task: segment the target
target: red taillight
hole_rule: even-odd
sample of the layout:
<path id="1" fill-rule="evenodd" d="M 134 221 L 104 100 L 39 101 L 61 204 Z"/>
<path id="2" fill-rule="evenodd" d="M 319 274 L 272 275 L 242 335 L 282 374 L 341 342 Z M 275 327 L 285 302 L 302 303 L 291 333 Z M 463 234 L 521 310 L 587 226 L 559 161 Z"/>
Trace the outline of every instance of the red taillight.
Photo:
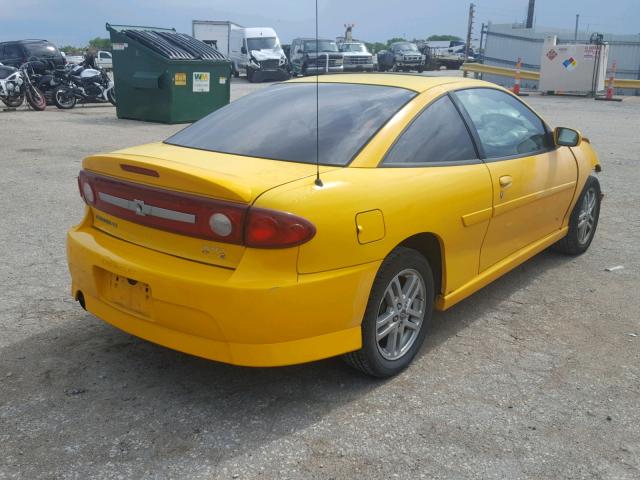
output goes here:
<path id="1" fill-rule="evenodd" d="M 93 205 L 95 201 L 95 194 L 87 176 L 83 171 L 81 171 L 78 178 L 78 185 L 81 198 L 89 205 Z"/>
<path id="2" fill-rule="evenodd" d="M 288 213 L 224 201 L 210 199 L 194 195 L 190 195 L 101 176 L 82 170 L 78 178 L 78 184 L 81 196 L 87 204 L 112 215 L 139 224 L 184 235 L 257 248 L 284 248 L 296 246 L 309 241 L 315 234 L 315 227 L 307 220 Z"/>
<path id="3" fill-rule="evenodd" d="M 83 171 L 79 174 L 79 183 L 82 194 L 88 185 L 94 195 L 94 201 L 90 202 L 85 193 L 83 197 L 87 203 L 102 211 L 132 222 L 158 229 L 193 237 L 238 244 L 242 244 L 243 240 L 245 217 L 249 206 L 181 193 L 110 178 Z M 214 223 L 210 221 L 213 217 L 226 219 L 227 224 L 219 221 Z"/>
<path id="4" fill-rule="evenodd" d="M 245 245 L 249 247 L 260 248 L 283 248 L 296 246 L 304 243 L 310 240 L 314 236 L 316 231 L 314 225 L 305 219 L 288 213 L 265 209 L 252 207 L 249 211 L 247 222 L 245 237 Z"/>

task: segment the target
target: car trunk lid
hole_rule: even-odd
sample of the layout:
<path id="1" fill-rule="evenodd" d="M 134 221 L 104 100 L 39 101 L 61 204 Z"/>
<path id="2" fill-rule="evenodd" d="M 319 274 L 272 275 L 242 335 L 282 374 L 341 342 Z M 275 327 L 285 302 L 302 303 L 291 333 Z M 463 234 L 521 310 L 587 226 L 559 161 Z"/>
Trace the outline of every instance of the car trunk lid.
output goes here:
<path id="1" fill-rule="evenodd" d="M 220 204 L 234 221 L 243 223 L 244 213 L 259 195 L 275 187 L 316 174 L 316 165 L 310 164 L 270 160 L 197 150 L 158 143 L 87 157 L 83 163 L 84 170 L 90 178 L 96 200 L 92 206 L 94 228 L 131 243 L 181 257 L 234 269 L 240 261 L 245 249 L 242 240 L 231 243 L 207 237 L 211 207 Z M 321 167 L 321 171 L 329 171 L 330 167 Z"/>

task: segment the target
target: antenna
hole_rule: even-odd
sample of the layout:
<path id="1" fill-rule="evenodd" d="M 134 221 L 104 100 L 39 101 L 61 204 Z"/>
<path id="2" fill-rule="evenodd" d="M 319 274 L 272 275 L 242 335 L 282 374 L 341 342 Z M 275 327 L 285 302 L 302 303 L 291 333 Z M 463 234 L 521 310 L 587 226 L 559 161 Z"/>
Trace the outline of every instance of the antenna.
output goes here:
<path id="1" fill-rule="evenodd" d="M 316 178 L 314 182 L 316 186 L 322 187 L 323 183 L 320 177 L 319 160 L 320 149 L 319 144 L 319 71 L 317 70 L 316 73 Z M 315 0 L 315 18 L 316 62 L 317 68 L 319 67 L 319 47 L 318 24 L 318 0 Z"/>

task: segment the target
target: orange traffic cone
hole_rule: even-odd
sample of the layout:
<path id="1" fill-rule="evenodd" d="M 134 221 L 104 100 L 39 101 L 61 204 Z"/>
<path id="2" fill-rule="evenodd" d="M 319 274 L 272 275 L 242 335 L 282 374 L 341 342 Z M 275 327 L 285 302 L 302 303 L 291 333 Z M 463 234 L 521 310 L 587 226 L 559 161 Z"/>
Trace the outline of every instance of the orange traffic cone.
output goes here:
<path id="1" fill-rule="evenodd" d="M 521 74 L 522 60 L 519 56 L 516 63 L 515 74 L 515 79 L 512 91 L 515 95 L 520 95 L 520 86 Z"/>
<path id="2" fill-rule="evenodd" d="M 610 75 L 607 81 L 607 85 L 606 94 L 604 97 L 600 96 L 601 97 L 596 97 L 596 100 L 615 101 L 622 101 L 622 99 L 614 98 L 614 90 L 615 76 L 617 69 L 617 64 L 615 60 L 612 64 Z"/>
<path id="3" fill-rule="evenodd" d="M 613 98 L 614 89 L 613 88 L 617 66 L 616 62 L 614 61 L 612 65 L 611 72 L 611 74 L 608 80 L 608 84 L 606 94 L 606 99 L 608 100 L 612 100 Z"/>

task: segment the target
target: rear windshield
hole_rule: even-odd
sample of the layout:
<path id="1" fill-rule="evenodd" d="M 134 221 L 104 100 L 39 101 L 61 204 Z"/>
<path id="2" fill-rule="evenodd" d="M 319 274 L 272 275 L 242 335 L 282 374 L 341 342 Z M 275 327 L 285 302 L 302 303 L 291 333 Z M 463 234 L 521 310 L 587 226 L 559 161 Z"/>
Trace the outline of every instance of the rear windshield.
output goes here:
<path id="1" fill-rule="evenodd" d="M 56 47 L 52 44 L 48 42 L 35 42 L 31 43 L 27 43 L 23 44 L 23 46 L 27 52 L 29 56 L 41 57 L 48 57 L 61 56 Z"/>
<path id="2" fill-rule="evenodd" d="M 207 116 L 169 138 L 164 143 L 191 148 L 247 156 L 306 163 L 316 163 L 316 83 L 291 83 L 272 86 L 241 98 Z M 319 112 L 319 164 L 346 166 L 376 132 L 405 104 L 415 96 L 415 92 L 401 88 L 354 84 L 320 83 L 318 96 Z"/>

